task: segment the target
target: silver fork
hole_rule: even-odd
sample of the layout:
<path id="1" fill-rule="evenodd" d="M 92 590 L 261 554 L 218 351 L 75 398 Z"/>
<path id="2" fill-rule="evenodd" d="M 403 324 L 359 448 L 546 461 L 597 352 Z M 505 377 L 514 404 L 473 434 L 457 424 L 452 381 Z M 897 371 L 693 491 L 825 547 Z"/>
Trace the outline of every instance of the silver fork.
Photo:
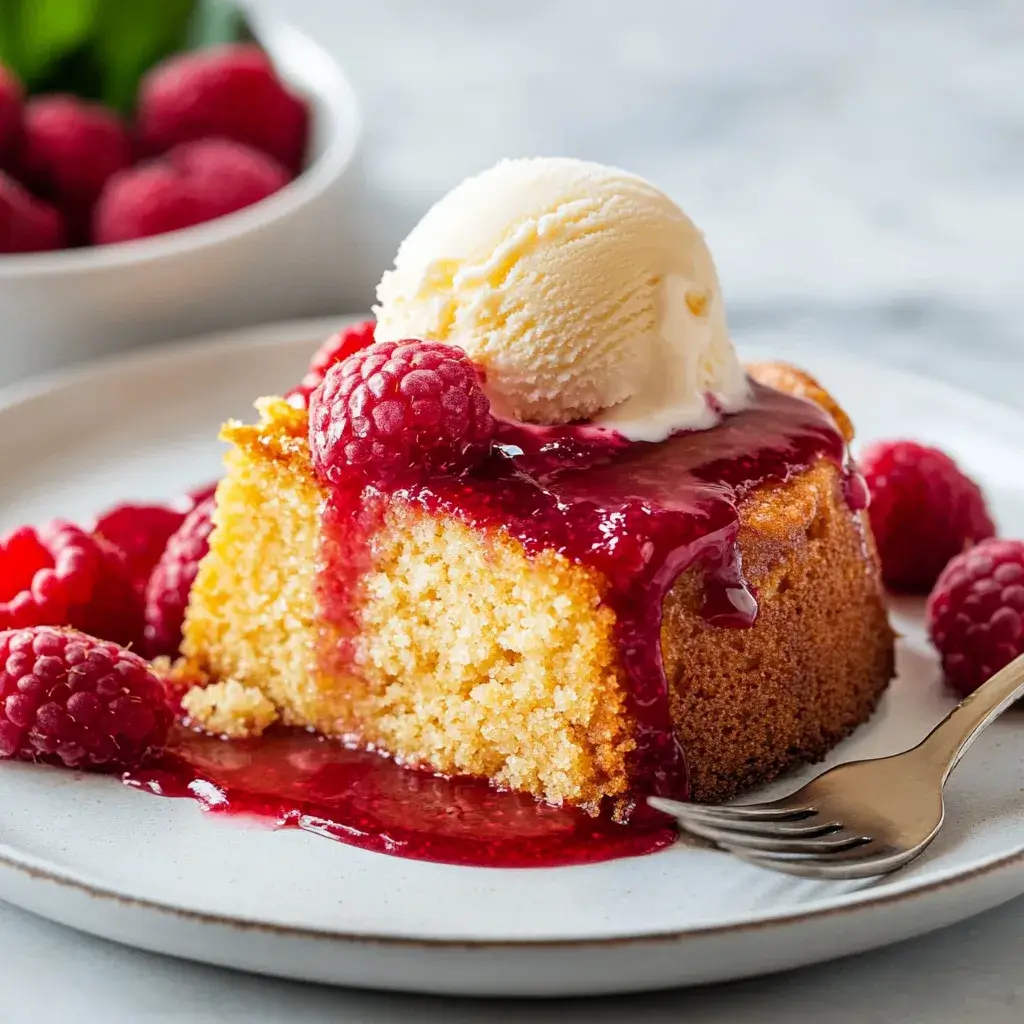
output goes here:
<path id="1" fill-rule="evenodd" d="M 1024 658 L 1022 654 L 960 703 L 917 747 L 895 756 L 847 763 L 828 770 L 787 798 L 761 804 L 704 806 L 650 796 L 649 805 L 674 817 L 682 831 L 714 842 L 717 846 L 757 865 L 799 876 L 834 879 L 866 878 L 894 871 L 920 855 L 936 836 L 944 820 L 943 788 L 948 777 L 980 733 L 1024 693 Z"/>

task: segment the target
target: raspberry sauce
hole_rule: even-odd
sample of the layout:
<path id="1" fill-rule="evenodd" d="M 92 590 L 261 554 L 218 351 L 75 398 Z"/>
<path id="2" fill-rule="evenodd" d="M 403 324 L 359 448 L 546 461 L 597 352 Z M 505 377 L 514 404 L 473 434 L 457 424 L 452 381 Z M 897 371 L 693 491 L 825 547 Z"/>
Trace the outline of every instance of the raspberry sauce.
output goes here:
<path id="1" fill-rule="evenodd" d="M 628 825 L 537 802 L 531 796 L 494 790 L 482 779 L 440 777 L 303 732 L 272 731 L 259 740 L 227 742 L 178 729 L 160 763 L 126 774 L 126 784 L 165 796 L 192 797 L 212 813 L 257 816 L 277 827 L 304 829 L 357 847 L 415 859 L 488 867 L 550 867 L 649 853 L 673 843 L 676 833 L 641 801 L 648 793 L 687 797 L 686 760 L 673 732 L 660 641 L 662 602 L 679 574 L 694 566 L 703 574 L 703 614 L 715 627 L 748 628 L 757 620 L 757 599 L 743 576 L 738 546 L 738 507 L 744 496 L 764 482 L 785 482 L 823 457 L 843 466 L 846 445 L 829 415 L 809 402 L 754 384 L 752 404 L 709 431 L 679 434 L 660 444 L 632 443 L 617 434 L 587 426 L 535 427 L 501 422 L 493 454 L 467 475 L 355 476 L 333 489 L 324 512 L 320 603 L 323 614 L 341 640 L 324 656 L 338 667 L 353 668 L 347 639 L 358 626 L 352 599 L 360 576 L 370 565 L 369 540 L 388 501 L 402 501 L 457 518 L 482 530 L 504 530 L 531 552 L 553 549 L 605 577 L 605 599 L 616 613 L 618 643 L 637 728 L 634 776 L 637 804 Z M 843 491 L 852 508 L 864 506 L 863 484 L 855 474 L 846 473 Z"/>
<path id="2" fill-rule="evenodd" d="M 337 742 L 300 731 L 274 730 L 257 740 L 227 741 L 178 728 L 172 735 L 167 753 L 156 763 L 123 776 L 127 785 L 168 797 L 192 797 L 211 813 L 259 818 L 275 828 L 301 829 L 364 849 L 415 859 L 460 865 L 511 868 L 549 867 L 590 863 L 653 852 L 673 844 L 677 833 L 652 812 L 647 824 L 619 825 L 603 817 L 595 818 L 573 808 L 540 804 L 528 795 L 498 791 L 479 778 L 445 778 L 400 765 L 375 753 L 347 749 Z"/>
<path id="3" fill-rule="evenodd" d="M 328 656 L 351 670 L 345 639 L 356 628 L 352 598 L 358 577 L 368 563 L 368 539 L 385 503 L 396 500 L 459 519 L 480 530 L 503 530 L 532 553 L 552 549 L 601 574 L 607 583 L 604 599 L 617 615 L 617 639 L 637 728 L 633 772 L 638 797 L 652 794 L 687 797 L 686 759 L 673 733 L 660 639 L 663 600 L 677 577 L 692 566 L 703 572 L 703 615 L 713 626 L 748 628 L 757 620 L 757 598 L 744 579 L 738 545 L 738 507 L 746 493 L 766 482 L 785 482 L 823 456 L 842 466 L 846 446 L 831 417 L 815 404 L 752 382 L 752 401 L 742 412 L 726 416 L 714 429 L 677 434 L 662 443 L 631 442 L 618 433 L 589 426 L 539 427 L 500 421 L 492 454 L 468 474 L 361 475 L 334 490 L 324 516 L 324 563 L 320 599 L 325 618 L 336 626 L 341 642 Z M 846 487 L 853 504 L 861 503 L 856 481 Z"/>

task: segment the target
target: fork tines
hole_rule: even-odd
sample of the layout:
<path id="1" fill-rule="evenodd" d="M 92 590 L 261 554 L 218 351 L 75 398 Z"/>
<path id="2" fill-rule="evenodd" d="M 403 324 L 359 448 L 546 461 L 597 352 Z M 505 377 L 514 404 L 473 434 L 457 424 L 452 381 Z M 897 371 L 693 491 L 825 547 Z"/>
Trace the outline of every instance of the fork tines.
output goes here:
<path id="1" fill-rule="evenodd" d="M 850 872 L 860 861 L 866 869 L 880 851 L 872 838 L 846 828 L 841 821 L 824 817 L 812 806 L 766 804 L 741 806 L 702 806 L 652 796 L 648 801 L 652 807 L 675 818 L 685 832 L 710 841 L 725 850 L 753 863 L 794 874 L 816 877 L 851 877 Z"/>

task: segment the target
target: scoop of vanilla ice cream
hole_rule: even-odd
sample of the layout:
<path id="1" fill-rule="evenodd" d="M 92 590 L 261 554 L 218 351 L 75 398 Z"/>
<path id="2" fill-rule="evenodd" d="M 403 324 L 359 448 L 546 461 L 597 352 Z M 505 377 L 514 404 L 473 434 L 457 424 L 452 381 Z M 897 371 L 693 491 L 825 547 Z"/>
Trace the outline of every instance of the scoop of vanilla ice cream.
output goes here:
<path id="1" fill-rule="evenodd" d="M 616 169 L 577 160 L 544 158 L 505 161 L 460 185 L 431 208 L 399 248 L 393 269 L 385 273 L 378 288 L 377 341 L 414 337 L 457 344 L 487 371 L 487 391 L 497 413 L 532 422 L 554 424 L 586 419 L 615 429 L 634 440 L 660 441 L 679 429 L 703 429 L 716 423 L 719 410 L 735 411 L 748 400 L 748 382 L 728 334 L 720 287 L 712 258 L 699 230 L 667 196 L 641 178 Z"/>

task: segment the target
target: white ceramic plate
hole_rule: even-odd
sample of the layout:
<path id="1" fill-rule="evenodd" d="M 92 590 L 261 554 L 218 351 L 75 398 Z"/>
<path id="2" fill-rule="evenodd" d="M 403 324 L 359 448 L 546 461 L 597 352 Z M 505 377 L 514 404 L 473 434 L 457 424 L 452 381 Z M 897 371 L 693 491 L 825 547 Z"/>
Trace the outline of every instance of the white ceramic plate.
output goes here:
<path id="1" fill-rule="evenodd" d="M 636 990 L 723 980 L 807 964 L 893 942 L 960 920 L 1024 892 L 1024 714 L 1012 713 L 987 732 L 957 771 L 948 792 L 948 823 L 927 855 L 903 873 L 868 883 L 817 883 L 769 873 L 712 851 L 679 846 L 652 856 L 584 867 L 519 871 L 458 868 L 406 861 L 353 849 L 305 833 L 272 831 L 205 817 L 192 802 L 165 800 L 127 789 L 112 780 L 17 764 L 0 764 L 0 897 L 60 922 L 131 945 L 215 964 L 322 982 L 455 994 L 562 995 Z M 0 399 L 0 529 L 54 515 L 83 518 L 122 498 L 168 497 L 219 472 L 218 424 L 227 416 L 246 416 L 254 395 L 282 390 L 298 377 L 313 347 L 333 324 L 310 322 L 254 330 L 115 362 Z M 864 437 L 907 435 L 941 444 L 974 471 L 987 487 L 1005 533 L 1024 533 L 1024 417 L 928 381 L 824 355 L 808 362 L 851 412 Z M 834 753 L 831 762 L 897 751 L 914 743 L 952 706 L 921 630 L 919 606 L 908 602 L 895 609 L 900 642 L 898 678 L 874 719 Z M 793 776 L 774 791 L 797 785 Z"/>

